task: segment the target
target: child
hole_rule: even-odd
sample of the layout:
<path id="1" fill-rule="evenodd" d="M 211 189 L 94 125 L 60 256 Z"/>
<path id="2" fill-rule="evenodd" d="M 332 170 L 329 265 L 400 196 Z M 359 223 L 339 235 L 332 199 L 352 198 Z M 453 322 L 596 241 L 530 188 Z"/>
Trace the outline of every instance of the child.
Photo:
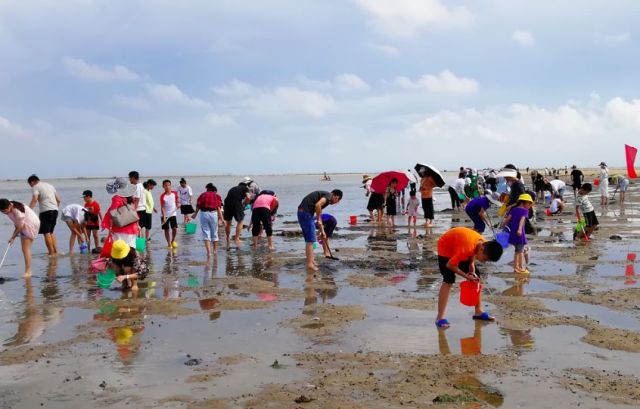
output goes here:
<path id="1" fill-rule="evenodd" d="M 529 210 L 533 205 L 533 198 L 528 194 L 521 194 L 518 198 L 517 206 L 511 209 L 503 224 L 508 227 L 510 231 L 509 239 L 509 243 L 515 246 L 514 260 L 514 273 L 528 273 L 528 271 L 525 267 L 525 246 L 527 242 L 525 230 L 525 224 L 529 214 Z"/>
<path id="2" fill-rule="evenodd" d="M 150 179 L 143 183 L 144 193 L 144 197 L 145 211 L 142 216 L 139 222 L 140 228 L 145 228 L 145 238 L 148 243 L 150 240 L 150 231 L 152 227 L 152 214 L 157 212 L 154 201 L 153 196 L 151 192 L 157 184 L 155 180 Z"/>
<path id="3" fill-rule="evenodd" d="M 438 313 L 436 321 L 436 327 L 445 329 L 451 325 L 444 317 L 452 285 L 455 283 L 456 275 L 462 276 L 468 280 L 476 282 L 480 281 L 475 264 L 476 260 L 483 262 L 488 261 L 498 261 L 503 253 L 502 247 L 496 240 L 488 241 L 479 233 L 466 227 L 455 227 L 443 234 L 438 240 L 437 248 L 439 268 L 443 278 L 443 282 L 439 292 L 438 303 Z M 481 309 L 481 299 L 480 297 L 473 316 L 473 320 L 494 321 L 495 318 Z"/>
<path id="4" fill-rule="evenodd" d="M 40 222 L 39 218 L 31 208 L 19 202 L 0 199 L 0 212 L 8 216 L 14 224 L 15 228 L 9 240 L 10 246 L 19 235 L 21 239 L 21 245 L 24 258 L 25 269 L 23 275 L 25 277 L 31 277 L 32 273 L 31 268 L 31 248 L 33 241 L 37 237 L 40 226 Z"/>
<path id="5" fill-rule="evenodd" d="M 416 190 L 410 190 L 410 197 L 407 206 L 407 213 L 408 217 L 407 224 L 411 226 L 411 221 L 413 221 L 413 226 L 416 226 L 418 211 L 420 204 L 416 196 Z"/>
<path id="6" fill-rule="evenodd" d="M 578 220 L 584 219 L 586 223 L 585 229 L 587 237 L 590 237 L 594 230 L 598 225 L 599 223 L 595 213 L 594 208 L 587 195 L 592 191 L 592 185 L 589 183 L 584 183 L 578 191 L 578 195 L 576 199 L 576 216 Z M 574 241 L 577 236 L 577 232 L 574 232 Z M 579 215 L 581 210 L 583 217 Z"/>
<path id="7" fill-rule="evenodd" d="M 488 191 L 489 193 L 470 200 L 464 210 L 474 223 L 474 230 L 479 233 L 483 233 L 486 227 L 486 223 L 490 224 L 486 210 L 493 204 L 500 206 L 502 205 L 502 203 L 494 199 L 490 191 Z"/>
<path id="8" fill-rule="evenodd" d="M 116 240 L 113 244 L 110 256 L 111 257 L 109 266 L 113 268 L 116 274 L 116 278 L 118 282 L 122 283 L 122 290 L 130 289 L 134 291 L 138 291 L 137 281 L 145 278 L 148 272 L 148 268 L 145 261 L 137 254 L 135 249 L 131 247 L 123 240 Z"/>
<path id="9" fill-rule="evenodd" d="M 396 209 L 396 199 L 397 193 L 396 189 L 398 181 L 395 177 L 390 182 L 385 191 L 384 198 L 386 206 L 387 219 L 388 223 L 391 227 L 395 227 L 395 216 L 397 212 Z"/>
<path id="10" fill-rule="evenodd" d="M 433 196 L 433 189 L 436 185 L 434 179 L 430 175 L 426 175 L 421 178 L 420 187 L 422 206 L 424 212 L 425 222 L 425 226 L 431 226 L 434 218 Z"/>
<path id="11" fill-rule="evenodd" d="M 179 197 L 177 192 L 171 190 L 171 180 L 163 180 L 162 184 L 164 191 L 160 196 L 162 229 L 164 230 L 165 237 L 169 248 L 177 248 L 178 246 L 176 241 L 177 229 L 177 210 L 179 206 Z M 169 228 L 171 228 L 171 237 L 170 239 Z"/>
<path id="12" fill-rule="evenodd" d="M 91 190 L 85 190 L 83 193 L 85 213 L 85 221 L 84 225 L 86 232 L 89 249 L 91 249 L 91 236 L 93 236 L 95 245 L 92 249 L 98 250 L 99 246 L 98 233 L 99 227 L 102 222 L 102 217 L 100 205 L 97 201 L 93 199 Z"/>
<path id="13" fill-rule="evenodd" d="M 560 197 L 555 197 L 552 201 L 549 210 L 549 214 L 551 215 L 555 215 L 560 213 L 564 210 L 565 204 L 562 198 Z"/>
<path id="14" fill-rule="evenodd" d="M 177 191 L 179 195 L 180 205 L 180 211 L 184 218 L 183 224 L 186 224 L 190 219 L 190 215 L 194 213 L 194 210 L 192 204 L 192 200 L 193 194 L 192 189 L 184 178 L 180 178 L 179 185 Z"/>

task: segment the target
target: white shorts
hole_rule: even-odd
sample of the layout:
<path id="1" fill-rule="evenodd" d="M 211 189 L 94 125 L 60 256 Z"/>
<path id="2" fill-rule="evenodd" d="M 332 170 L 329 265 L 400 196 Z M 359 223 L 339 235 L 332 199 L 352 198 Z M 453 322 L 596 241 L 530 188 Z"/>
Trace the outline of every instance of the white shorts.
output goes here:
<path id="1" fill-rule="evenodd" d="M 218 235 L 218 216 L 216 211 L 210 211 L 206 212 L 202 211 L 200 213 L 200 222 L 202 234 L 202 239 L 205 241 L 217 242 L 219 240 Z"/>

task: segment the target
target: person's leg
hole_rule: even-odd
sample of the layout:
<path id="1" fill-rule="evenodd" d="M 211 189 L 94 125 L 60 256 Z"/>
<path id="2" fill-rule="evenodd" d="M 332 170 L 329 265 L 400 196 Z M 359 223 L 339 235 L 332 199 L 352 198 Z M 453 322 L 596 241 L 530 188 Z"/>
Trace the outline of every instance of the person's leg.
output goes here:
<path id="1" fill-rule="evenodd" d="M 438 298 L 438 314 L 436 320 L 437 321 L 443 320 L 445 316 L 446 310 L 447 305 L 453 283 L 449 283 L 443 282 L 440 288 Z"/>
<path id="2" fill-rule="evenodd" d="M 165 237 L 167 244 L 168 247 L 171 247 L 171 243 L 170 236 L 168 221 L 166 221 L 164 226 L 163 227 Z"/>
<path id="3" fill-rule="evenodd" d="M 206 240 L 203 240 L 206 252 L 207 258 L 210 258 L 211 254 L 211 243 L 210 241 L 205 239 Z"/>
<path id="4" fill-rule="evenodd" d="M 235 242 L 237 246 L 241 245 L 242 242 L 240 238 L 242 233 L 243 226 L 243 222 L 241 218 L 239 221 L 237 221 L 236 229 L 235 234 Z"/>
<path id="5" fill-rule="evenodd" d="M 318 268 L 315 263 L 314 255 L 313 250 L 313 243 L 307 242 L 306 241 L 305 246 L 306 266 L 308 270 L 316 271 L 319 269 Z"/>
<path id="6" fill-rule="evenodd" d="M 21 237 L 21 244 L 24 260 L 25 270 L 22 277 L 29 277 L 32 275 L 31 266 L 31 261 L 32 257 L 31 252 L 31 248 L 33 241 L 33 239 Z"/>
<path id="7" fill-rule="evenodd" d="M 252 242 L 252 246 L 257 248 L 258 243 L 258 239 L 260 234 L 261 228 L 262 219 L 260 216 L 262 209 L 258 208 L 253 210 L 251 216 L 251 224 Z"/>
<path id="8" fill-rule="evenodd" d="M 232 224 L 231 220 L 225 220 L 225 233 L 226 243 L 226 247 L 229 248 L 230 244 L 230 240 L 231 222 Z"/>
<path id="9" fill-rule="evenodd" d="M 172 229 L 172 235 L 171 233 L 172 239 L 172 246 L 176 241 L 177 233 L 177 229 L 178 228 L 174 227 Z"/>
<path id="10" fill-rule="evenodd" d="M 70 231 L 69 244 L 69 255 L 73 254 L 74 247 L 77 235 L 75 234 L 73 229 L 74 225 L 74 223 L 70 221 L 66 221 L 67 226 L 68 226 Z"/>

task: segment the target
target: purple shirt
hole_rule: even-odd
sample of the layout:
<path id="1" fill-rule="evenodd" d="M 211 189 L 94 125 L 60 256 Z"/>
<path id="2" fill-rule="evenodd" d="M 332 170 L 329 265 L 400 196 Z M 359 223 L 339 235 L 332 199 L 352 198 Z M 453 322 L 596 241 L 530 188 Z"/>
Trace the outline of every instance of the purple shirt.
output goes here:
<path id="1" fill-rule="evenodd" d="M 511 218 L 508 226 L 510 229 L 509 243 L 513 245 L 522 244 L 526 244 L 527 242 L 524 225 L 523 223 L 522 229 L 521 236 L 517 236 L 517 231 L 520 223 L 523 218 L 527 218 L 529 212 L 527 208 L 521 207 L 513 207 L 510 212 Z"/>
<path id="2" fill-rule="evenodd" d="M 478 214 L 482 208 L 486 210 L 490 207 L 490 203 L 488 198 L 484 195 L 473 199 L 469 202 L 465 208 L 466 211 L 471 214 Z"/>

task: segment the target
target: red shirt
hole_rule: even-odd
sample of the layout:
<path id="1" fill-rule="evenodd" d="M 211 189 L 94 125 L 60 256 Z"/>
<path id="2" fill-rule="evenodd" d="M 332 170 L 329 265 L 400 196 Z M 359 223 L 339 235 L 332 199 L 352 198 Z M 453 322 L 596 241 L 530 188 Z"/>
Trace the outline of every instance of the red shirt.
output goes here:
<path id="1" fill-rule="evenodd" d="M 87 226 L 98 226 L 99 224 L 99 220 L 98 218 L 101 210 L 100 207 L 99 203 L 94 200 L 90 203 L 86 203 L 84 204 L 84 208 L 88 210 L 91 214 L 96 216 L 95 220 L 97 221 L 93 222 L 89 219 L 86 223 Z"/>
<path id="2" fill-rule="evenodd" d="M 206 191 L 199 195 L 196 203 L 196 207 L 201 210 L 209 211 L 218 209 L 222 203 L 222 197 L 215 192 L 211 191 Z"/>

